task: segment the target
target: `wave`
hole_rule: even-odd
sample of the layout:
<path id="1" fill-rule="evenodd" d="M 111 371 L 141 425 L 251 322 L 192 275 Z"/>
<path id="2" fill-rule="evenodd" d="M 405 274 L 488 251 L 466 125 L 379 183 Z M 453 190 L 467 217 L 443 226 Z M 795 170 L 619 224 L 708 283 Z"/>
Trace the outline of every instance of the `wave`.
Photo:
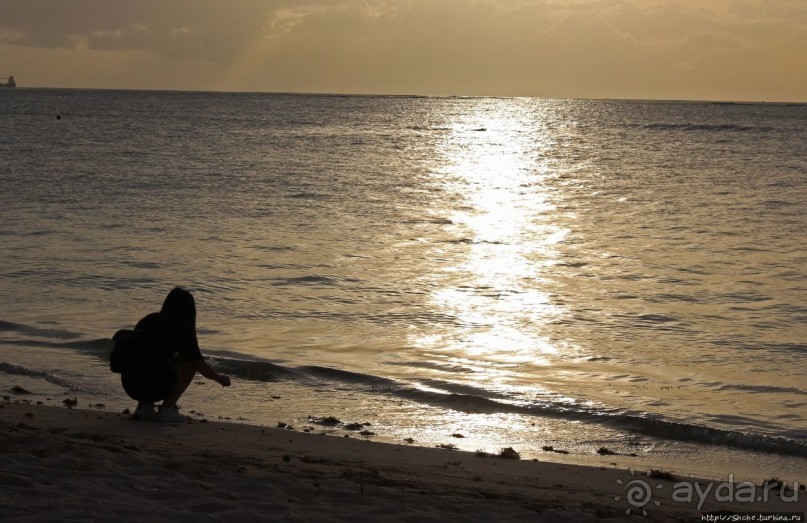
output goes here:
<path id="1" fill-rule="evenodd" d="M 295 199 L 305 199 L 320 200 L 329 198 L 327 194 L 311 192 L 299 192 L 292 194 L 288 195 L 288 198 Z"/>
<path id="2" fill-rule="evenodd" d="M 64 378 L 48 372 L 34 370 L 22 366 L 0 361 L 0 371 L 10 375 L 24 376 L 43 379 L 51 383 L 68 389 L 72 391 L 82 390 L 72 382 Z"/>
<path id="3" fill-rule="evenodd" d="M 407 129 L 415 131 L 430 131 L 445 132 L 452 131 L 452 128 L 443 126 L 426 126 L 415 125 L 411 126 L 408 126 Z"/>
<path id="4" fill-rule="evenodd" d="M 57 348 L 71 349 L 96 354 L 106 353 L 109 349 L 111 340 L 106 338 L 94 339 L 81 339 L 83 334 L 56 327 L 45 327 L 28 325 L 0 320 L 0 332 L 10 333 L 11 338 L 0 338 L 0 342 L 21 346 Z"/>
<path id="5" fill-rule="evenodd" d="M 415 368 L 423 368 L 431 370 L 436 370 L 441 372 L 462 374 L 466 374 L 475 372 L 474 370 L 466 366 L 427 361 L 411 361 L 407 362 L 391 361 L 387 361 L 386 364 L 389 365 L 403 366 Z"/>
<path id="6" fill-rule="evenodd" d="M 352 388 L 358 393 L 391 397 L 423 405 L 470 413 L 509 414 L 560 419 L 581 423 L 605 426 L 660 439 L 710 445 L 724 445 L 749 450 L 794 456 L 807 457 L 807 439 L 800 433 L 772 436 L 690 423 L 640 411 L 594 406 L 588 403 L 565 400 L 526 401 L 522 398 L 502 392 L 489 390 L 470 384 L 435 378 L 417 377 L 405 381 L 364 373 L 316 365 L 289 366 L 254 358 L 235 352 L 222 352 L 209 358 L 212 364 L 220 370 L 237 378 L 254 382 L 293 381 L 303 386 L 318 390 Z M 0 341 L 15 345 L 48 347 L 82 351 L 104 360 L 108 359 L 109 339 L 69 340 L 28 338 Z M 42 379 L 73 390 L 78 390 L 74 384 L 52 373 L 30 369 L 6 362 L 0 362 L 0 371 L 9 374 L 24 375 Z M 66 333 L 59 329 L 43 329 L 7 322 L 0 322 L 0 331 L 14 331 L 40 335 Z M 750 392 L 763 393 L 803 393 L 785 388 L 756 387 Z M 749 389 L 740 385 L 714 384 L 729 389 Z M 68 337 L 79 336 L 75 333 L 67 333 Z M 658 321 L 657 317 L 647 321 Z M 406 363 L 414 368 L 418 365 Z"/>
<path id="7" fill-rule="evenodd" d="M 275 278 L 271 284 L 275 286 L 311 285 L 333 286 L 341 284 L 345 282 L 350 283 L 356 283 L 360 281 L 356 279 L 335 276 L 321 275 L 314 274 L 296 277 L 280 278 Z"/>
<path id="8" fill-rule="evenodd" d="M 67 342 L 63 342 L 47 340 L 25 339 L 18 339 L 14 340 L 0 339 L 0 342 L 3 342 L 19 346 L 57 348 L 72 349 L 98 355 L 102 354 L 106 356 L 110 348 L 111 339 L 107 338 L 102 339 L 82 340 Z"/>
<path id="9" fill-rule="evenodd" d="M 746 132 L 751 131 L 766 132 L 770 132 L 776 129 L 769 127 L 762 127 L 733 124 L 700 124 L 678 123 L 652 123 L 650 124 L 637 124 L 629 126 L 648 130 L 673 131 L 695 131 L 718 132 Z"/>
<path id="10" fill-rule="evenodd" d="M 803 395 L 807 394 L 807 390 L 803 390 L 798 388 L 792 387 L 760 386 L 737 384 L 725 384 L 715 389 L 719 391 L 726 390 L 735 390 L 745 392 L 772 394 Z"/>
<path id="11" fill-rule="evenodd" d="M 239 378 L 266 381 L 294 379 L 304 384 L 307 379 L 312 381 L 311 385 L 321 389 L 323 380 L 334 384 L 359 386 L 362 392 L 369 394 L 381 394 L 433 407 L 440 407 L 468 413 L 513 414 L 561 419 L 578 422 L 603 425 L 616 429 L 625 430 L 654 438 L 710 445 L 725 445 L 750 450 L 796 456 L 807 457 L 807 443 L 802 436 L 792 438 L 754 434 L 672 420 L 642 412 L 589 406 L 566 401 L 522 402 L 500 393 L 465 384 L 435 379 L 426 379 L 404 382 L 384 377 L 320 366 L 287 367 L 265 362 L 213 358 L 215 366 Z"/>
<path id="12" fill-rule="evenodd" d="M 0 320 L 0 331 L 15 331 L 28 336 L 42 337 L 62 339 L 69 339 L 81 337 L 81 334 L 62 329 L 54 328 L 38 327 Z"/>
<path id="13" fill-rule="evenodd" d="M 496 245 L 505 245 L 505 243 L 500 241 L 494 240 L 480 240 L 472 238 L 458 238 L 452 239 L 438 240 L 438 243 L 456 244 L 467 245 L 479 245 L 483 244 Z"/>

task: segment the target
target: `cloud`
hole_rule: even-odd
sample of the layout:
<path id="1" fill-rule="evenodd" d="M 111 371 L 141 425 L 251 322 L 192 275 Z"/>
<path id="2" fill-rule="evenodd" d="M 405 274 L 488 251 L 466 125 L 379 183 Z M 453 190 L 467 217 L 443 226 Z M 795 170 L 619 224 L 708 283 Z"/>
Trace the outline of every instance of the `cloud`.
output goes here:
<path id="1" fill-rule="evenodd" d="M 781 22 L 796 23 L 804 26 L 807 22 L 807 4 L 802 0 L 734 0 L 729 10 L 731 14 L 743 19 L 766 20 L 773 19 Z"/>
<path id="2" fill-rule="evenodd" d="M 70 0 L 55 2 L 47 0 L 27 0 L 23 2 L 0 0 L 0 27 L 24 35 L 13 42 L 18 45 L 58 49 L 76 47 L 78 42 L 84 48 L 98 50 L 140 50 L 178 59 L 226 60 L 233 57 L 250 33 L 260 30 L 260 22 L 254 14 L 266 10 L 267 2 L 239 0 L 231 3 L 211 0 L 176 0 L 169 2 L 153 0 L 141 0 L 130 2 L 115 0 Z M 1 33 L 0 41 L 9 42 Z"/>
<path id="3" fill-rule="evenodd" d="M 34 53 L 45 63 L 48 55 L 67 62 L 91 63 L 93 54 L 104 57 L 104 68 L 117 56 L 121 63 L 113 76 L 100 70 L 86 77 L 107 87 L 181 88 L 286 91 L 644 97 L 700 97 L 722 91 L 727 98 L 747 90 L 741 83 L 757 85 L 759 75 L 765 74 L 770 86 L 761 87 L 791 98 L 807 80 L 795 62 L 803 57 L 807 32 L 807 3 L 802 0 L 641 0 L 234 0 L 227 2 L 216 0 L 62 0 L 0 0 L 0 59 L 32 68 L 28 76 L 46 78 L 50 73 L 22 60 L 22 55 Z M 65 77 L 50 76 L 52 83 L 65 82 Z M 125 74 L 127 63 L 137 75 Z"/>

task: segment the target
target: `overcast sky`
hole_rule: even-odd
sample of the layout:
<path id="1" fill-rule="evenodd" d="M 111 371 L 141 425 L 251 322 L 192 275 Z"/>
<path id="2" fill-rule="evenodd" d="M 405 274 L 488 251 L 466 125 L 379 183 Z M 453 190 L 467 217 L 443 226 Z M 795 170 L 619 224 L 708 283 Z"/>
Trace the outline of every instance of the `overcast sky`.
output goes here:
<path id="1" fill-rule="evenodd" d="M 14 75 L 20 86 L 293 92 L 517 96 L 611 98 L 807 101 L 807 0 L 129 0 L 0 0 L 0 76 Z"/>

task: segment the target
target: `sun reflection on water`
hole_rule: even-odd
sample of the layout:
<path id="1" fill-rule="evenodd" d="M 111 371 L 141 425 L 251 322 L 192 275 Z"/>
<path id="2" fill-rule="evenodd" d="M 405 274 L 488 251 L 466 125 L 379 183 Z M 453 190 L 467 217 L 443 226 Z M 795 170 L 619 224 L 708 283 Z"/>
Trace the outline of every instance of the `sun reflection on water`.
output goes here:
<path id="1" fill-rule="evenodd" d="M 547 357 L 558 352 L 558 347 L 543 335 L 541 326 L 563 313 L 544 288 L 545 270 L 556 263 L 555 245 L 564 239 L 568 231 L 552 222 L 557 198 L 548 184 L 552 171 L 542 160 L 542 150 L 551 146 L 552 139 L 541 119 L 540 108 L 525 101 L 524 108 L 485 99 L 479 103 L 475 111 L 454 117 L 446 127 L 448 131 L 438 147 L 439 161 L 432 175 L 447 197 L 440 212 L 450 220 L 448 243 L 461 246 L 462 255 L 442 269 L 430 298 L 431 305 L 455 318 L 461 327 L 442 334 L 442 345 L 471 358 L 508 364 L 548 365 Z M 433 347 L 436 340 L 433 336 L 416 340 L 417 345 Z"/>

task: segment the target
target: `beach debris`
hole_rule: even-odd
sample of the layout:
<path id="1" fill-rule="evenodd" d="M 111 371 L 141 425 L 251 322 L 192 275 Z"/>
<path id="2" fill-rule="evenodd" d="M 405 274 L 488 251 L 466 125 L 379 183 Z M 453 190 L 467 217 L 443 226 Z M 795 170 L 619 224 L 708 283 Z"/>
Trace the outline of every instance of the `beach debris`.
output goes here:
<path id="1" fill-rule="evenodd" d="M 329 416 L 320 418 L 313 417 L 309 415 L 308 417 L 309 421 L 320 425 L 332 427 L 343 424 L 341 420 L 333 416 Z"/>
<path id="2" fill-rule="evenodd" d="M 799 486 L 799 482 L 795 482 L 791 485 L 789 485 L 784 481 L 776 477 L 772 477 L 762 482 L 762 487 L 765 492 L 768 493 L 772 492 L 781 496 L 790 494 L 791 495 L 799 490 L 803 489 L 804 485 Z M 804 489 L 806 493 L 807 489 Z"/>
<path id="3" fill-rule="evenodd" d="M 569 454 L 569 451 L 559 449 L 555 449 L 552 445 L 547 445 L 542 447 L 542 449 L 546 452 L 552 452 L 560 454 Z"/>
<path id="4" fill-rule="evenodd" d="M 481 449 L 479 449 L 475 451 L 475 456 L 485 458 L 492 457 L 492 454 L 489 453 Z"/>
<path id="5" fill-rule="evenodd" d="M 436 445 L 436 448 L 440 448 L 448 450 L 458 450 L 458 447 L 453 444 L 449 443 L 447 444 L 440 444 Z"/>
<path id="6" fill-rule="evenodd" d="M 358 431 L 363 429 L 365 425 L 361 423 L 355 422 L 347 424 L 343 427 L 347 430 L 354 431 Z"/>
<path id="7" fill-rule="evenodd" d="M 288 425 L 284 422 L 280 421 L 278 421 L 277 426 L 277 428 L 281 429 L 285 429 Z"/>
<path id="8" fill-rule="evenodd" d="M 762 486 L 766 491 L 772 489 L 778 489 L 782 487 L 784 483 L 781 479 L 774 477 L 769 478 L 763 481 Z"/>
<path id="9" fill-rule="evenodd" d="M 77 398 L 68 398 L 64 400 L 63 399 L 63 404 L 68 408 L 73 408 L 77 406 L 78 404 Z"/>
<path id="10" fill-rule="evenodd" d="M 455 433 L 451 435 L 451 437 L 456 438 L 465 438 L 465 436 L 459 433 Z"/>
<path id="11" fill-rule="evenodd" d="M 5 401 L 10 401 L 11 397 L 7 395 L 3 395 L 2 398 Z"/>
<path id="12" fill-rule="evenodd" d="M 671 481 L 675 481 L 677 479 L 671 473 L 666 471 L 656 470 L 651 469 L 650 473 L 648 475 L 649 478 Z"/>
<path id="13" fill-rule="evenodd" d="M 373 436 L 375 435 L 375 433 L 371 431 L 367 430 L 362 430 L 364 431 L 359 432 L 359 434 L 366 437 Z"/>
<path id="14" fill-rule="evenodd" d="M 284 462 L 290 462 L 291 460 L 291 456 L 287 454 L 288 455 L 284 455 L 282 459 L 283 459 Z"/>
<path id="15" fill-rule="evenodd" d="M 413 438 L 409 437 L 408 437 L 403 440 L 403 441 L 409 444 L 412 444 L 416 441 Z"/>
<path id="16" fill-rule="evenodd" d="M 499 458 L 512 459 L 520 459 L 520 454 L 511 447 L 507 447 L 501 449 L 498 455 Z"/>
<path id="17" fill-rule="evenodd" d="M 281 399 L 283 397 L 276 395 L 272 395 L 271 398 L 277 400 Z"/>
<path id="18" fill-rule="evenodd" d="M 34 414 L 29 412 L 24 413 L 25 417 L 30 417 L 28 418 L 34 417 Z"/>
<path id="19" fill-rule="evenodd" d="M 131 412 L 129 408 L 125 408 L 122 412 L 122 414 L 127 415 L 131 414 Z"/>
<path id="20" fill-rule="evenodd" d="M 601 447 L 597 450 L 597 454 L 602 455 L 615 455 L 616 453 L 605 447 Z"/>
<path id="21" fill-rule="evenodd" d="M 18 385 L 16 385 L 10 390 L 15 394 L 31 394 L 31 392 Z"/>

